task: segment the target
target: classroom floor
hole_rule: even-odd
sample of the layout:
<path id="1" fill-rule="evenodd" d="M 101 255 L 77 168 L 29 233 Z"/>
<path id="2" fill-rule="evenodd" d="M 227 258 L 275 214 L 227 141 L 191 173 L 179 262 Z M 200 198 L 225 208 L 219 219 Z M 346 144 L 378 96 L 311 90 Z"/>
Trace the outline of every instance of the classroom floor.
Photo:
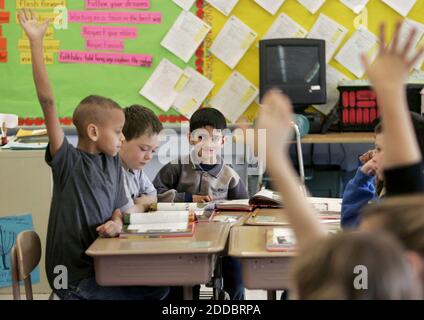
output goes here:
<path id="1" fill-rule="evenodd" d="M 246 300 L 266 300 L 267 298 L 266 291 L 262 290 L 246 290 Z M 211 288 L 207 288 L 203 286 L 201 288 L 201 299 L 211 299 L 212 295 L 212 291 Z M 35 294 L 34 296 L 34 300 L 48 300 L 49 296 L 49 294 Z M 12 300 L 13 298 L 12 294 L 8 295 L 6 295 L 2 294 L 1 296 L 0 294 L 0 300 Z M 277 292 L 277 297 L 279 298 L 282 292 L 278 291 Z M 25 300 L 25 295 L 22 295 L 20 299 Z"/>

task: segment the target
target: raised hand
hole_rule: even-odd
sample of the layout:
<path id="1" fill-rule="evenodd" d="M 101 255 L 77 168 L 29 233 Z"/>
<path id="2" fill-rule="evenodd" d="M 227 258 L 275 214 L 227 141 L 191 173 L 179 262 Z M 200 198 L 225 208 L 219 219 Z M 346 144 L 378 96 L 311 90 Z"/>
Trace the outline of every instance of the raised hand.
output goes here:
<path id="1" fill-rule="evenodd" d="M 418 30 L 414 29 L 410 32 L 404 45 L 400 45 L 400 31 L 403 23 L 397 23 L 391 44 L 387 45 L 385 40 L 386 34 L 386 27 L 383 23 L 380 28 L 380 43 L 378 55 L 372 64 L 370 64 L 367 55 L 362 53 L 361 58 L 369 78 L 375 88 L 378 90 L 383 87 L 398 88 L 406 82 L 409 72 L 424 52 L 424 48 L 419 49 L 414 55 L 413 52 L 413 40 Z"/>
<path id="2" fill-rule="evenodd" d="M 272 89 L 266 93 L 262 101 L 263 105 L 256 123 L 256 127 L 259 129 L 266 129 L 267 146 L 269 146 L 268 151 L 272 151 L 269 149 L 281 150 L 280 146 L 286 145 L 288 139 L 290 134 L 293 130 L 292 123 L 293 118 L 292 105 L 288 97 L 282 93 L 277 89 Z"/>
<path id="3" fill-rule="evenodd" d="M 27 36 L 30 41 L 42 41 L 43 38 L 47 30 L 49 23 L 48 19 L 42 24 L 38 24 L 35 14 L 32 10 L 28 9 L 24 9 L 19 11 L 18 16 L 19 21 Z"/>

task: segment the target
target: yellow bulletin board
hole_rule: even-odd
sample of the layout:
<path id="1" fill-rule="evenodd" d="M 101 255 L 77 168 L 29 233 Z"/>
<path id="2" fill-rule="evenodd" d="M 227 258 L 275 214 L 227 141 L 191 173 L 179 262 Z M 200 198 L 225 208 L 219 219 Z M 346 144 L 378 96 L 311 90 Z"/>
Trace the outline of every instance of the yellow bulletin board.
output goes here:
<path id="1" fill-rule="evenodd" d="M 285 13 L 308 31 L 312 28 L 320 13 L 324 14 L 349 30 L 347 34 L 338 48 L 329 64 L 350 78 L 356 78 L 352 73 L 334 59 L 340 49 L 355 31 L 355 21 L 360 24 L 367 23 L 368 30 L 377 35 L 380 23 L 384 21 L 389 25 L 388 36 L 391 36 L 396 22 L 405 18 L 380 0 L 370 0 L 366 6 L 364 11 L 357 15 L 339 0 L 327 0 L 315 14 L 311 13 L 296 0 L 286 0 L 274 16 L 269 13 L 252 0 L 240 0 L 231 13 L 241 20 L 258 34 L 256 41 L 249 49 L 234 70 L 236 70 L 246 77 L 254 86 L 259 86 L 259 50 L 257 45 L 259 40 L 265 33 L 280 14 Z M 205 59 L 205 72 L 211 79 L 216 84 L 211 94 L 213 97 L 233 71 L 217 58 L 208 54 L 208 58 Z M 204 45 L 209 47 L 229 17 L 224 15 L 207 3 L 204 8 L 205 14 L 205 20 L 212 25 L 212 30 Z M 417 0 L 415 4 L 407 16 L 407 18 L 424 24 L 424 0 Z M 258 105 L 254 102 L 247 110 L 239 121 L 253 121 L 258 111 Z"/>

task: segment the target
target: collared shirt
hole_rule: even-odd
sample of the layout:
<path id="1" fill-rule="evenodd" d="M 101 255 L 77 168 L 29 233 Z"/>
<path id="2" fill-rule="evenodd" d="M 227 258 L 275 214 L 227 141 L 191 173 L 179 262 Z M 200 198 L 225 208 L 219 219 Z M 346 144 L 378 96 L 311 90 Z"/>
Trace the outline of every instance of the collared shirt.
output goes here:
<path id="1" fill-rule="evenodd" d="M 155 187 L 145 173 L 141 170 L 136 170 L 126 169 L 122 167 L 123 174 L 124 178 L 124 182 L 125 192 L 128 198 L 132 200 L 132 205 L 134 205 L 134 200 L 139 197 L 143 195 L 149 195 L 156 196 L 157 194 Z"/>
<path id="2" fill-rule="evenodd" d="M 189 155 L 178 159 L 178 163 L 169 163 L 160 170 L 153 182 L 158 194 L 158 200 L 164 202 L 183 202 L 190 198 L 191 195 L 210 195 L 215 200 L 248 199 L 248 194 L 246 188 L 236 171 L 229 166 L 223 163 L 221 159 L 209 170 L 204 170 L 200 164 L 194 164 Z"/>

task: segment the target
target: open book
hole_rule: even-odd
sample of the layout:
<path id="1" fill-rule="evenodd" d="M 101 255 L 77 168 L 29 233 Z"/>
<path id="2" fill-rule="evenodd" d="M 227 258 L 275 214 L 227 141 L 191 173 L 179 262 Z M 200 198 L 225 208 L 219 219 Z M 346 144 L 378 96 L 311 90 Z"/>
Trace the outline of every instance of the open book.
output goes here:
<path id="1" fill-rule="evenodd" d="M 251 205 L 255 207 L 283 207 L 283 204 L 281 196 L 279 193 L 268 189 L 262 189 L 252 197 L 250 198 L 249 203 Z"/>
<path id="2" fill-rule="evenodd" d="M 296 240 L 294 234 L 292 230 L 288 228 L 274 228 L 267 231 L 266 236 L 266 251 L 294 251 L 296 248 Z"/>
<path id="3" fill-rule="evenodd" d="M 249 199 L 244 199 L 230 200 L 215 202 L 215 209 L 221 211 L 252 211 L 256 208 L 261 207 L 278 208 L 283 207 L 282 201 L 280 196 L 278 193 L 268 189 L 262 189 L 257 193 Z"/>
<path id="4" fill-rule="evenodd" d="M 153 212 L 135 213 L 127 213 L 123 215 L 124 223 L 123 230 L 120 235 L 121 238 L 132 238 L 137 236 L 164 237 L 171 237 L 192 236 L 195 229 L 196 219 L 194 213 L 189 211 L 151 211 Z"/>

